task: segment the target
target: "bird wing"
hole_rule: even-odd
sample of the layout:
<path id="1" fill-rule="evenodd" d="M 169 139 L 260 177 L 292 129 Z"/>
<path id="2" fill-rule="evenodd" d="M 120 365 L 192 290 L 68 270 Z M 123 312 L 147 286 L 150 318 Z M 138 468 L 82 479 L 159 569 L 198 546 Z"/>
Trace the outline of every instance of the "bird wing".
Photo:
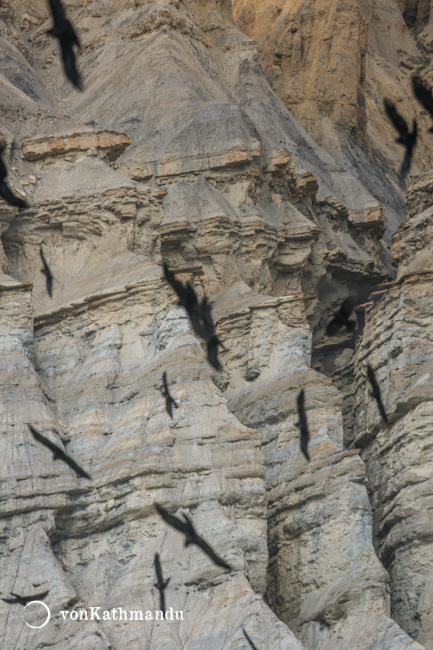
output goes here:
<path id="1" fill-rule="evenodd" d="M 50 297 L 52 298 L 52 293 L 53 281 L 54 277 L 52 274 L 45 257 L 43 253 L 42 247 L 40 247 L 40 254 L 43 265 L 43 267 L 42 271 L 46 276 L 46 283 L 47 291 Z"/>
<path id="2" fill-rule="evenodd" d="M 301 450 L 304 455 L 309 462 L 310 460 L 308 452 L 308 445 L 310 437 L 308 425 L 305 408 L 305 391 L 306 390 L 302 389 L 298 396 L 297 401 L 299 422 L 298 425 L 300 432 L 300 444 Z"/>
<path id="3" fill-rule="evenodd" d="M 19 600 L 16 598 L 2 598 L 0 599 L 9 604 L 14 604 L 19 603 Z"/>
<path id="4" fill-rule="evenodd" d="M 53 451 L 56 456 L 60 456 L 60 453 L 64 453 L 56 444 L 52 442 L 47 438 L 46 438 L 35 429 L 30 423 L 26 423 L 35 439 L 40 442 L 47 447 L 52 451 Z"/>
<path id="5" fill-rule="evenodd" d="M 379 396 L 376 398 L 380 414 L 384 422 L 388 425 L 389 423 L 387 416 L 382 400 L 380 396 Z"/>
<path id="6" fill-rule="evenodd" d="M 305 403 L 305 391 L 303 388 L 298 395 L 297 400 L 297 406 L 300 423 L 302 426 L 305 422 L 306 424 Z"/>
<path id="7" fill-rule="evenodd" d="M 380 397 L 380 391 L 378 383 L 376 379 L 375 374 L 371 366 L 368 363 L 367 370 L 368 378 L 372 387 L 374 396 L 379 395 Z"/>
<path id="8" fill-rule="evenodd" d="M 77 474 L 80 477 L 91 479 L 91 476 L 84 470 L 69 456 L 59 447 L 48 439 L 43 436 L 31 425 L 27 424 L 36 440 L 37 440 L 46 446 L 52 451 L 53 451 L 56 457 L 62 460 L 68 464 Z"/>
<path id="9" fill-rule="evenodd" d="M 65 462 L 76 472 L 79 477 L 86 478 L 91 480 L 92 478 L 87 472 L 76 463 L 76 461 L 62 450 L 60 450 L 58 454 L 59 458 L 60 458 Z"/>
<path id="10" fill-rule="evenodd" d="M 173 273 L 165 262 L 163 265 L 164 272 L 164 276 L 167 281 L 171 286 L 179 298 L 180 299 L 184 298 L 186 294 L 186 288 L 179 280 L 178 281 Z"/>
<path id="11" fill-rule="evenodd" d="M 170 394 L 169 393 L 167 378 L 167 374 L 166 371 L 164 371 L 163 376 L 163 385 L 165 392 L 166 395 Z"/>
<path id="12" fill-rule="evenodd" d="M 50 277 L 47 277 L 46 284 L 47 291 L 50 297 L 51 298 L 52 298 L 52 294 L 53 280 L 52 276 L 48 276 Z"/>
<path id="13" fill-rule="evenodd" d="M 65 10 L 61 1 L 62 0 L 49 0 L 49 3 L 53 19 L 56 27 L 62 27 L 66 20 L 66 15 Z"/>
<path id="14" fill-rule="evenodd" d="M 200 307 L 200 316 L 203 322 L 203 326 L 206 336 L 205 338 L 209 338 L 215 335 L 215 327 L 212 316 L 212 306 L 209 302 L 206 296 L 202 300 Z"/>
<path id="15" fill-rule="evenodd" d="M 215 335 L 208 340 L 207 345 L 207 357 L 209 362 L 216 370 L 221 371 L 222 367 L 218 359 L 218 346 L 220 343 L 218 337 Z"/>
<path id="16" fill-rule="evenodd" d="M 403 136 L 409 132 L 409 128 L 407 123 L 401 115 L 397 111 L 394 104 L 388 100 L 384 99 L 384 103 L 387 114 L 397 131 Z"/>
<path id="17" fill-rule="evenodd" d="M 327 326 L 326 331 L 329 336 L 334 336 L 338 333 L 342 326 L 342 324 L 338 322 L 336 318 L 333 318 L 329 323 Z"/>
<path id="18" fill-rule="evenodd" d="M 154 562 L 158 583 L 159 587 L 164 584 L 163 576 L 162 571 L 160 560 L 160 556 L 157 552 L 154 557 Z"/>
<path id="19" fill-rule="evenodd" d="M 343 302 L 341 306 L 339 311 L 342 316 L 346 319 L 350 317 L 356 304 L 357 300 L 355 296 L 348 296 Z"/>
<path id="20" fill-rule="evenodd" d="M 11 601 L 14 602 L 18 602 L 24 606 L 25 606 L 30 602 L 36 600 L 41 600 L 47 596 L 49 592 L 49 590 L 47 590 L 47 591 L 36 594 L 29 596 L 21 596 L 12 592 L 11 591 L 11 595 L 17 600 Z"/>
<path id="21" fill-rule="evenodd" d="M 49 276 L 53 277 L 51 273 L 50 269 L 48 265 L 45 257 L 43 253 L 42 247 L 40 247 L 40 255 L 44 268 L 48 275 Z"/>
<path id="22" fill-rule="evenodd" d="M 433 118 L 433 94 L 431 88 L 426 84 L 423 81 L 419 76 L 416 75 L 412 77 L 412 82 L 414 93 L 417 99 L 430 114 Z"/>
<path id="23" fill-rule="evenodd" d="M 189 518 L 185 515 L 190 528 L 190 532 L 193 539 L 192 543 L 200 547 L 211 560 L 217 565 L 227 569 L 231 572 L 231 567 L 218 556 L 209 545 L 202 537 L 197 534 Z"/>
<path id="24" fill-rule="evenodd" d="M 71 42 L 67 36 L 62 35 L 58 37 L 61 49 L 63 65 L 66 75 L 75 87 L 82 91 L 82 83 L 80 74 L 77 68 L 75 54 Z"/>
<path id="25" fill-rule="evenodd" d="M 13 206 L 23 208 L 28 206 L 27 202 L 23 199 L 15 195 L 10 188 L 6 182 L 2 181 L 0 184 L 0 196 L 9 204 Z"/>
<path id="26" fill-rule="evenodd" d="M 308 430 L 302 429 L 301 432 L 301 440 L 300 444 L 301 450 L 307 461 L 310 462 L 310 458 L 308 450 L 309 437 L 309 433 Z"/>
<path id="27" fill-rule="evenodd" d="M 244 635 L 246 639 L 250 645 L 253 650 L 257 650 L 257 648 L 254 644 L 244 628 L 242 628 Z"/>
<path id="28" fill-rule="evenodd" d="M 186 535 L 188 529 L 187 524 L 178 518 L 173 515 L 171 515 L 161 506 L 154 504 L 158 512 L 167 524 L 168 524 L 179 531 Z"/>
<path id="29" fill-rule="evenodd" d="M 408 174 L 410 170 L 412 158 L 412 148 L 406 148 L 406 153 L 400 168 L 400 174 L 402 178 L 405 178 Z"/>

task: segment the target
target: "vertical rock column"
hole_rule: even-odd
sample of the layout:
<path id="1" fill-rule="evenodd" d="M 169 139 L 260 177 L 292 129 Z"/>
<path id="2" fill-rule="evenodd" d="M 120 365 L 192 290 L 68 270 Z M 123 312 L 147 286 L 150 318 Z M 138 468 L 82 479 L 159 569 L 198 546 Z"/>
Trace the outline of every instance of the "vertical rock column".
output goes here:
<path id="1" fill-rule="evenodd" d="M 428 190 L 431 179 L 431 172 L 414 185 L 408 195 L 408 218 L 393 237 L 393 253 L 400 265 L 396 282 L 383 285 L 373 296 L 374 301 L 366 306 L 365 329 L 356 354 L 357 389 L 355 394 L 356 422 L 355 446 L 363 448 L 362 456 L 366 463 L 374 518 L 375 543 L 378 555 L 390 574 L 391 582 L 392 614 L 401 627 L 428 648 L 433 647 L 433 581 L 430 568 L 433 562 L 433 525 L 431 516 L 433 484 L 433 448 L 431 438 L 433 426 L 433 266 L 431 256 L 431 241 L 433 237 L 431 195 Z M 389 420 L 389 427 L 381 419 L 366 378 L 367 363 L 373 367 L 382 392 L 382 397 Z"/>

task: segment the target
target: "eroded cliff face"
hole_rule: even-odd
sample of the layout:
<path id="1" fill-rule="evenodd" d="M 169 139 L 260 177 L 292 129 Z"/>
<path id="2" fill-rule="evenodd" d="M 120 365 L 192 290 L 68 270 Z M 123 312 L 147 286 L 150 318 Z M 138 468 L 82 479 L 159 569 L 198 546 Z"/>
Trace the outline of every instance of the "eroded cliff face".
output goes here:
<path id="1" fill-rule="evenodd" d="M 412 97 L 410 76 L 419 71 L 424 78 L 432 80 L 431 50 L 433 35 L 433 16 L 431 0 L 233 0 L 234 14 L 239 27 L 258 43 L 261 62 L 276 93 L 313 138 L 355 175 L 368 191 L 382 202 L 393 233 L 403 217 L 405 189 L 397 174 L 402 157 L 402 149 L 395 141 L 395 133 L 383 110 L 383 98 L 390 96 L 409 123 L 415 118 L 424 131 L 430 124 L 430 119 Z M 426 137 L 416 151 L 411 174 L 413 178 L 433 165 L 433 139 Z"/>
<path id="2" fill-rule="evenodd" d="M 31 207 L 18 213 L 1 202 L 1 436 L 1 592 L 51 591 L 46 599 L 54 618 L 40 631 L 26 627 L 20 610 L 0 601 L 2 648 L 201 648 L 216 649 L 246 648 L 243 625 L 259 647 L 297 649 L 422 649 L 407 633 L 432 641 L 412 623 L 414 605 L 401 598 L 398 574 L 409 564 L 406 555 L 391 567 L 391 584 L 373 543 L 379 507 L 368 493 L 365 466 L 356 447 L 348 448 L 359 422 L 343 431 L 343 396 L 328 377 L 312 369 L 312 349 L 333 368 L 353 359 L 354 338 L 340 337 L 341 348 L 324 338 L 327 314 L 350 289 L 367 295 L 378 281 L 392 281 L 394 269 L 389 249 L 382 237 L 388 224 L 380 201 L 364 183 L 309 136 L 274 94 L 259 63 L 256 47 L 234 24 L 230 3 L 186 0 L 71 2 L 66 5 L 84 44 L 79 60 L 86 91 L 76 94 L 64 79 L 55 44 L 44 35 L 49 23 L 45 1 L 16 1 L 1 9 L 0 133 L 10 155 L 11 185 L 27 196 Z M 222 374 L 208 367 L 202 347 L 162 276 L 162 259 L 212 299 L 218 332 L 227 350 L 221 352 Z M 167 605 L 184 612 L 184 621 L 133 622 L 117 621 L 63 622 L 59 612 L 73 606 L 153 610 L 159 608 L 152 559 L 158 551 L 169 583 Z M 184 548 L 182 537 L 157 518 L 154 503 L 191 517 L 195 527 L 233 568 L 231 574 L 215 566 L 195 547 Z M 81 480 L 30 437 L 27 421 L 66 450 L 92 474 L 93 481 Z M 295 398 L 304 386 L 311 432 L 311 465 L 300 455 Z M 159 387 L 165 369 L 179 407 L 170 421 Z M 39 255 L 41 243 L 55 278 L 53 300 L 46 296 Z M 390 201 L 384 212 L 400 218 Z"/>
<path id="3" fill-rule="evenodd" d="M 432 405 L 431 384 L 432 362 L 431 339 L 433 272 L 431 254 L 431 221 L 432 209 L 430 172 L 419 179 L 411 188 L 408 198 L 408 218 L 393 237 L 393 254 L 400 264 L 396 282 L 385 284 L 372 296 L 374 300 L 366 306 L 366 325 L 356 353 L 357 385 L 355 404 L 356 421 L 354 444 L 362 448 L 362 457 L 366 463 L 373 513 L 375 545 L 378 554 L 390 574 L 393 616 L 404 628 L 428 648 L 433 645 L 433 587 L 429 568 L 433 557 L 430 509 L 432 485 L 431 458 Z M 383 391 L 383 396 L 390 422 L 390 427 L 384 427 L 368 394 L 365 382 L 365 365 L 368 361 L 376 369 Z"/>

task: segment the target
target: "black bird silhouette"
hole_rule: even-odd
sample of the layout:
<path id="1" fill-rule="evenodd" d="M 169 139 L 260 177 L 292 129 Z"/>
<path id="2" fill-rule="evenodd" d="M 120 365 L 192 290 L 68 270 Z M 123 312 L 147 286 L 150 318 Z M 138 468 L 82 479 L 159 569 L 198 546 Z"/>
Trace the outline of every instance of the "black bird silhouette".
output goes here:
<path id="1" fill-rule="evenodd" d="M 21 596 L 11 592 L 11 596 L 14 598 L 2 598 L 3 601 L 9 604 L 19 604 L 25 607 L 28 603 L 37 600 L 42 600 L 48 595 L 49 591 L 50 590 L 37 594 L 30 596 Z"/>
<path id="2" fill-rule="evenodd" d="M 254 643 L 253 643 L 251 639 L 244 628 L 242 628 L 244 635 L 249 644 L 253 650 L 258 650 Z"/>
<path id="3" fill-rule="evenodd" d="M 373 370 L 369 364 L 367 367 L 368 378 L 372 387 L 372 391 L 371 394 L 375 399 L 377 403 L 380 414 L 384 422 L 388 425 L 388 419 L 382 402 L 380 389 Z"/>
<path id="4" fill-rule="evenodd" d="M 8 174 L 6 166 L 3 159 L 3 153 L 5 149 L 4 146 L 0 148 L 0 197 L 10 205 L 21 208 L 28 207 L 27 202 L 20 198 L 15 195 L 10 188 L 8 184 L 6 179 Z"/>
<path id="5" fill-rule="evenodd" d="M 42 260 L 43 264 L 43 268 L 41 269 L 41 273 L 43 273 L 46 277 L 46 285 L 47 291 L 51 299 L 52 297 L 52 289 L 54 276 L 53 276 L 49 267 L 47 263 L 41 247 L 40 250 L 40 256 Z"/>
<path id="6" fill-rule="evenodd" d="M 53 460 L 60 459 L 67 463 L 77 474 L 79 478 L 80 477 L 91 479 L 91 476 L 84 470 L 68 455 L 59 447 L 48 439 L 43 436 L 31 425 L 27 424 L 32 434 L 36 440 L 40 442 L 47 447 L 53 452 Z"/>
<path id="7" fill-rule="evenodd" d="M 161 563 L 160 562 L 160 557 L 157 552 L 154 557 L 154 562 L 157 578 L 157 583 L 154 583 L 154 586 L 159 590 L 160 594 L 160 609 L 164 614 L 164 619 L 166 614 L 165 595 L 165 591 L 170 581 L 169 577 L 165 582 L 163 578 Z"/>
<path id="8" fill-rule="evenodd" d="M 195 332 L 200 338 L 204 339 L 207 345 L 207 356 L 209 363 L 219 371 L 221 370 L 221 365 L 218 359 L 218 347 L 224 347 L 216 334 L 215 327 L 211 312 L 212 307 L 206 296 L 200 302 L 197 297 L 194 287 L 189 282 L 185 285 L 176 279 L 173 273 L 164 262 L 164 276 L 176 293 L 179 299 L 178 305 L 184 307 L 188 314 L 192 326 Z"/>
<path id="9" fill-rule="evenodd" d="M 433 95 L 432 90 L 418 75 L 412 76 L 412 83 L 415 96 L 422 105 L 427 111 L 433 119 Z M 433 125 L 429 130 L 429 132 L 433 132 Z"/>
<path id="10" fill-rule="evenodd" d="M 206 341 L 207 347 L 207 357 L 209 362 L 216 370 L 221 371 L 222 369 L 221 365 L 218 359 L 218 348 L 221 347 L 225 349 L 223 345 L 216 334 L 215 327 L 211 313 L 212 306 L 208 301 L 206 297 L 204 297 L 201 304 L 199 317 L 201 321 L 201 325 L 204 333 L 203 337 Z"/>
<path id="11" fill-rule="evenodd" d="M 161 389 L 161 394 L 165 397 L 166 401 L 166 408 L 167 412 L 171 418 L 173 418 L 172 409 L 173 404 L 178 409 L 178 405 L 172 397 L 169 392 L 168 384 L 167 379 L 167 374 L 165 371 L 163 374 L 163 385 Z"/>
<path id="12" fill-rule="evenodd" d="M 396 140 L 396 142 L 402 144 L 406 149 L 406 153 L 400 169 L 400 173 L 403 178 L 407 175 L 410 169 L 413 151 L 416 145 L 417 139 L 417 123 L 415 119 L 413 121 L 412 131 L 410 132 L 407 122 L 404 119 L 397 111 L 394 104 L 385 98 L 384 103 L 387 114 L 393 125 L 400 135 Z"/>
<path id="13" fill-rule="evenodd" d="M 338 312 L 334 313 L 334 318 L 330 321 L 326 329 L 328 335 L 335 336 L 344 325 L 349 333 L 354 330 L 356 326 L 356 321 L 349 320 L 357 301 L 355 296 L 350 296 L 344 300 Z"/>
<path id="14" fill-rule="evenodd" d="M 74 50 L 74 46 L 81 47 L 79 40 L 74 28 L 66 16 L 66 13 L 61 0 L 49 0 L 49 4 L 54 22 L 54 26 L 49 30 L 46 33 L 58 39 L 61 50 L 63 65 L 66 75 L 76 88 L 82 90 L 81 76 L 77 68 Z"/>
<path id="15" fill-rule="evenodd" d="M 305 457 L 307 461 L 310 461 L 310 457 L 308 451 L 308 445 L 310 438 L 308 424 L 305 409 L 305 392 L 303 388 L 297 398 L 298 416 L 299 420 L 296 424 L 300 432 L 300 446 L 301 450 Z"/>
<path id="16" fill-rule="evenodd" d="M 161 506 L 155 504 L 156 509 L 163 519 L 168 524 L 185 535 L 185 545 L 186 547 L 192 544 L 196 545 L 202 549 L 215 564 L 231 571 L 231 567 L 219 557 L 216 554 L 210 546 L 196 532 L 189 518 L 185 515 L 186 522 L 170 514 Z"/>

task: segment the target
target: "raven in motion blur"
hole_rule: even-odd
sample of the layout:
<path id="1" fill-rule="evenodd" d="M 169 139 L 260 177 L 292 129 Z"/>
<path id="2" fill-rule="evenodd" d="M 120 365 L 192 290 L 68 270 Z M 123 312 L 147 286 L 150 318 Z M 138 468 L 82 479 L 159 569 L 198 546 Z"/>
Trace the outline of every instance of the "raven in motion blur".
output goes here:
<path id="1" fill-rule="evenodd" d="M 356 296 L 350 296 L 344 300 L 338 312 L 334 313 L 334 318 L 329 323 L 326 330 L 328 335 L 335 336 L 344 325 L 349 333 L 354 330 L 357 322 L 349 319 L 356 304 Z"/>
<path id="2" fill-rule="evenodd" d="M 156 504 L 156 509 L 166 523 L 185 535 L 185 546 L 192 544 L 198 545 L 215 564 L 231 571 L 231 567 L 219 557 L 216 554 L 210 546 L 196 532 L 189 518 L 185 515 L 186 522 L 168 513 L 163 507 Z"/>
<path id="3" fill-rule="evenodd" d="M 41 273 L 43 273 L 46 277 L 46 284 L 47 292 L 49 295 L 51 299 L 52 297 L 52 290 L 53 280 L 54 278 L 49 267 L 47 263 L 41 247 L 40 250 L 40 256 L 43 263 L 43 268 L 41 269 Z"/>
<path id="4" fill-rule="evenodd" d="M 171 396 L 169 391 L 167 378 L 167 374 L 165 371 L 163 374 L 163 385 L 161 389 L 161 394 L 165 397 L 166 401 L 166 408 L 167 412 L 171 418 L 173 418 L 172 407 L 179 408 L 176 402 Z"/>
<path id="5" fill-rule="evenodd" d="M 159 590 L 160 594 L 160 611 L 162 611 L 165 617 L 166 613 L 165 598 L 165 591 L 170 581 L 169 577 L 165 582 L 163 578 L 161 563 L 160 562 L 160 557 L 157 552 L 154 557 L 154 561 L 155 569 L 157 577 L 157 583 L 154 583 L 154 586 Z"/>
<path id="6" fill-rule="evenodd" d="M 11 596 L 14 598 L 2 598 L 3 601 L 9 604 L 19 604 L 25 607 L 30 602 L 37 600 L 42 600 L 48 595 L 49 591 L 47 591 L 37 594 L 30 596 L 21 596 L 11 592 Z"/>
<path id="7" fill-rule="evenodd" d="M 413 151 L 417 141 L 417 124 L 416 120 L 413 120 L 412 132 L 410 131 L 407 123 L 401 115 L 397 111 L 394 104 L 385 98 L 384 102 L 385 108 L 389 118 L 395 128 L 398 132 L 399 136 L 396 140 L 396 142 L 403 145 L 406 149 L 406 153 L 400 169 L 400 173 L 403 178 L 407 175 L 410 169 Z"/>
<path id="8" fill-rule="evenodd" d="M 367 367 L 368 378 L 372 387 L 372 391 L 371 394 L 375 399 L 377 403 L 380 414 L 384 422 L 388 425 L 388 420 L 383 403 L 382 402 L 380 389 L 373 370 L 369 364 Z"/>
<path id="9" fill-rule="evenodd" d="M 91 476 L 84 470 L 67 454 L 59 447 L 43 436 L 31 425 L 27 424 L 34 438 L 50 449 L 53 453 L 53 460 L 60 459 L 67 463 L 76 473 L 80 477 L 91 479 Z"/>
<path id="10" fill-rule="evenodd" d="M 204 339 L 207 345 L 207 357 L 210 364 L 219 371 L 221 370 L 221 365 L 218 359 L 218 348 L 223 346 L 217 335 L 211 313 L 212 308 L 206 296 L 200 303 L 194 288 L 190 282 L 184 285 L 180 281 L 176 279 L 174 274 L 164 262 L 164 275 L 166 279 L 178 296 L 178 305 L 184 307 L 188 314 L 192 326 L 195 332 L 200 338 Z"/>
<path id="11" fill-rule="evenodd" d="M 81 76 L 77 68 L 74 50 L 74 46 L 81 47 L 79 40 L 74 28 L 66 16 L 66 13 L 61 0 L 49 0 L 49 4 L 54 22 L 54 26 L 46 33 L 58 39 L 61 50 L 63 65 L 66 75 L 76 88 L 82 90 Z"/>
<path id="12" fill-rule="evenodd" d="M 310 457 L 308 451 L 308 446 L 310 438 L 309 430 L 308 425 L 305 408 L 305 392 L 303 388 L 297 397 L 298 414 L 299 420 L 296 424 L 300 432 L 300 446 L 301 450 L 305 457 L 307 461 L 310 461 Z"/>
<path id="13" fill-rule="evenodd" d="M 431 88 L 427 86 L 423 80 L 418 76 L 416 75 L 412 77 L 412 83 L 415 96 L 422 105 L 427 111 L 433 119 L 433 94 Z M 433 126 L 428 130 L 433 133 Z"/>

